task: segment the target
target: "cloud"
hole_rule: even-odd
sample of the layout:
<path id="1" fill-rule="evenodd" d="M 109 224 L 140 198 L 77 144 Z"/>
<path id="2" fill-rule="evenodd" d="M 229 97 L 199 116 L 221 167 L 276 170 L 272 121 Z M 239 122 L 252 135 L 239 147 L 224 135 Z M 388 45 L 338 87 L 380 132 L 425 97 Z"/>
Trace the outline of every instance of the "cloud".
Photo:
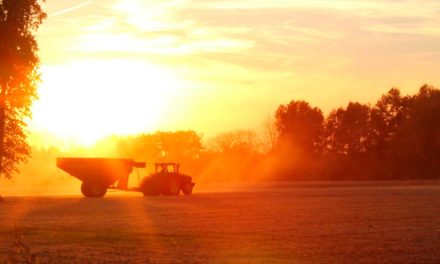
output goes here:
<path id="1" fill-rule="evenodd" d="M 67 8 L 51 13 L 47 16 L 52 17 L 60 16 L 65 14 L 76 10 L 84 7 L 91 4 L 92 2 L 93 1 L 88 1 L 83 3 Z"/>
<path id="2" fill-rule="evenodd" d="M 371 94 L 371 98 L 375 98 L 387 88 L 402 83 L 415 89 L 424 82 L 440 85 L 438 74 L 440 47 L 439 17 L 440 4 L 439 0 L 365 0 L 361 1 L 339 0 L 276 0 L 272 1 L 202 0 L 185 1 L 179 0 L 148 1 L 136 0 L 96 0 L 66 8 L 66 2 L 59 1 L 47 3 L 54 14 L 61 13 L 47 19 L 39 36 L 43 63 L 95 58 L 106 60 L 117 58 L 143 60 L 175 70 L 203 91 L 214 89 L 212 93 L 204 93 L 207 110 L 219 111 L 224 103 L 216 101 L 216 108 L 209 105 L 218 98 L 231 98 L 235 91 L 240 91 L 237 101 L 246 98 L 255 105 L 268 104 L 272 108 L 286 99 L 301 98 L 327 109 L 350 100 L 365 100 L 360 95 Z M 231 102 L 237 107 L 242 107 L 238 102 Z"/>
<path id="3" fill-rule="evenodd" d="M 287 0 L 259 1 L 233 1 L 229 0 L 209 1 L 200 0 L 195 2 L 197 2 L 197 6 L 220 9 L 227 9 L 231 10 L 242 9 L 262 9 L 285 8 L 309 8 L 330 9 L 351 10 L 371 8 L 378 6 L 380 3 L 373 1 L 334 0 L 330 1 L 322 0 L 299 0 L 295 1 Z"/>
<path id="4" fill-rule="evenodd" d="M 346 54 L 344 46 L 357 38 L 364 40 L 363 45 L 367 47 L 373 40 L 370 33 L 381 33 L 383 39 L 394 38 L 394 45 L 400 45 L 398 34 L 416 34 L 428 38 L 437 38 L 440 33 L 437 26 L 440 22 L 436 15 L 440 9 L 439 1 L 425 0 L 422 5 L 417 1 L 389 1 L 385 2 L 377 0 L 356 1 L 344 0 L 327 1 L 319 0 L 292 0 L 258 1 L 230 1 L 224 0 L 214 1 L 144 1 L 136 0 L 93 1 L 93 10 L 80 10 L 84 6 L 91 5 L 92 1 L 59 10 L 60 4 L 53 4 L 52 9 L 57 10 L 51 14 L 53 18 L 78 9 L 78 15 L 55 20 L 50 25 L 52 18 L 48 19 L 48 27 L 63 27 L 62 31 L 51 34 L 67 38 L 66 45 L 70 51 L 75 50 L 71 46 L 81 47 L 76 50 L 86 53 L 88 47 L 91 52 L 97 52 L 101 44 L 103 52 L 115 51 L 131 53 L 160 53 L 177 56 L 190 54 L 211 53 L 230 53 L 251 54 L 264 57 L 285 55 L 289 57 L 293 52 L 297 58 L 301 53 L 306 58 L 314 53 L 329 52 L 336 54 Z M 90 48 L 96 42 L 97 47 Z M 126 39 L 127 45 L 122 44 Z"/>

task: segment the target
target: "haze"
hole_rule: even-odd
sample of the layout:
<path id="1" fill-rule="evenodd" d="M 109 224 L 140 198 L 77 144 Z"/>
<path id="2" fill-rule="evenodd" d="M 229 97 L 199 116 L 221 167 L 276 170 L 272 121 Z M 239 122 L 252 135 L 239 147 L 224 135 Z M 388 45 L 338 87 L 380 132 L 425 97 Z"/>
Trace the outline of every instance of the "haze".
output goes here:
<path id="1" fill-rule="evenodd" d="M 230 129 L 259 129 L 268 115 L 272 115 L 277 106 L 293 99 L 303 99 L 327 112 L 350 101 L 373 102 L 384 91 L 392 87 L 399 87 L 404 94 L 413 93 L 424 83 L 440 86 L 440 48 L 440 2 L 434 0 L 414 1 L 275 1 L 159 1 L 122 0 L 79 1 L 68 0 L 64 1 L 49 1 L 42 6 L 49 16 L 38 32 L 43 80 L 39 90 L 40 100 L 34 104 L 32 131 L 89 144 L 101 137 L 112 134 L 131 134 L 161 130 L 193 129 L 206 135 L 212 135 Z"/>

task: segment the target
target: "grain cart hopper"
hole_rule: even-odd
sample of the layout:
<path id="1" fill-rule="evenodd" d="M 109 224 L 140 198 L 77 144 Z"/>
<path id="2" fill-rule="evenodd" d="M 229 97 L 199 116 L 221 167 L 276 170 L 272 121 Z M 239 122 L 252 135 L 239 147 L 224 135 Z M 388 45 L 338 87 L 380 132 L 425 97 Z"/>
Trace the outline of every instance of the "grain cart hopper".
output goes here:
<path id="1" fill-rule="evenodd" d="M 133 168 L 146 168 L 146 162 L 136 162 L 131 159 L 103 158 L 57 158 L 57 167 L 82 181 L 81 190 L 82 194 L 86 197 L 103 197 L 106 193 L 108 189 L 115 189 L 129 191 L 137 191 L 141 192 L 145 195 L 176 195 L 180 193 L 180 189 L 186 195 L 191 195 L 194 184 L 191 177 L 179 173 L 179 164 L 175 163 L 156 163 L 156 173 L 144 178 L 139 187 L 132 188 L 128 188 L 128 180 Z"/>

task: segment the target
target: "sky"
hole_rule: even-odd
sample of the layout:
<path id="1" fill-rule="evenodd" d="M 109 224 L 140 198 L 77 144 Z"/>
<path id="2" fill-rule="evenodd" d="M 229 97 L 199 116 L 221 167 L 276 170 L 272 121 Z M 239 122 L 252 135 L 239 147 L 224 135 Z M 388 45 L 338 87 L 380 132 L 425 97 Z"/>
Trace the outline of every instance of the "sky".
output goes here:
<path id="1" fill-rule="evenodd" d="M 236 0 L 153 1 L 141 0 L 47 0 L 43 7 L 48 16 L 36 34 L 40 49 L 42 81 L 39 87 L 39 100 L 33 105 L 33 119 L 30 123 L 31 130 L 89 145 L 105 135 L 145 133 L 161 130 L 183 130 L 192 129 L 207 136 L 234 129 L 260 129 L 280 104 L 286 104 L 293 100 L 305 100 L 327 113 L 334 108 L 347 105 L 350 100 L 371 104 L 392 87 L 399 87 L 404 94 L 415 93 L 424 82 L 440 88 L 440 0 L 367 0 L 363 1 L 341 0 L 240 1 Z"/>

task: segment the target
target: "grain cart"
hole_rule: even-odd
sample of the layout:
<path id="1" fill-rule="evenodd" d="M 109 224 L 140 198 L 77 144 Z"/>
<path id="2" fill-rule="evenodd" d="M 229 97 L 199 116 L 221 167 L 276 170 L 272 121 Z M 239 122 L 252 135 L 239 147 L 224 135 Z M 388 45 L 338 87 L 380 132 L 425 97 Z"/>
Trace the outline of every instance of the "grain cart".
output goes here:
<path id="1" fill-rule="evenodd" d="M 57 158 L 57 167 L 82 181 L 81 190 L 82 194 L 86 197 L 103 197 L 106 193 L 108 189 L 115 189 L 127 191 L 136 191 L 141 192 L 145 195 L 178 195 L 181 189 L 185 195 L 191 195 L 194 184 L 191 177 L 179 173 L 179 164 L 175 163 L 156 163 L 156 172 L 142 180 L 139 187 L 132 188 L 128 188 L 128 180 L 133 168 L 146 168 L 146 162 L 136 162 L 131 159 L 103 158 Z M 175 170 L 170 167 L 173 166 Z"/>

